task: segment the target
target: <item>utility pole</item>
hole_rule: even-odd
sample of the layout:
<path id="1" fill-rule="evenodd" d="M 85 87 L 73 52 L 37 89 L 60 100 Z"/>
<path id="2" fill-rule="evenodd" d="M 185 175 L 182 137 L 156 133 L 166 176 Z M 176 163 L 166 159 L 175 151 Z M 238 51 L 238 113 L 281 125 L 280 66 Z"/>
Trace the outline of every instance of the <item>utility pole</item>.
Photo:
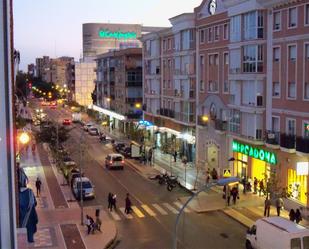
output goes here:
<path id="1" fill-rule="evenodd" d="M 80 198 L 81 216 L 81 225 L 84 225 L 83 219 L 84 221 L 83 206 L 83 192 L 82 175 L 83 175 L 82 168 L 83 161 L 84 145 L 84 132 L 81 133 L 80 142 L 80 148 L 79 146 L 80 152 L 79 163 L 80 181 Z"/>

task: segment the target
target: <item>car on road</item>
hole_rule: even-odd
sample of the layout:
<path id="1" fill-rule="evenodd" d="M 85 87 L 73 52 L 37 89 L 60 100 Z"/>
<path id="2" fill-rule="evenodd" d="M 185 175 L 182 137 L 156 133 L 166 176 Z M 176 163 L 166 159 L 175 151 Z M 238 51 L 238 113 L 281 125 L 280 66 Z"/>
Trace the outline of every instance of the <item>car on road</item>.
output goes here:
<path id="1" fill-rule="evenodd" d="M 93 123 L 86 123 L 83 127 L 84 131 L 88 131 L 89 128 L 93 126 Z"/>
<path id="2" fill-rule="evenodd" d="M 107 169 L 118 168 L 123 170 L 124 168 L 125 161 L 124 160 L 124 156 L 120 154 L 112 153 L 110 155 L 109 153 L 105 159 L 105 166 Z"/>
<path id="3" fill-rule="evenodd" d="M 72 187 L 72 191 L 76 199 L 80 200 L 81 198 L 82 195 L 83 198 L 84 199 L 94 199 L 95 197 L 94 186 L 88 177 L 76 177 L 73 182 Z M 82 187 L 82 193 L 83 193 L 81 196 L 81 189 Z"/>
<path id="4" fill-rule="evenodd" d="M 67 166 L 75 166 L 76 165 L 75 161 L 72 160 L 69 156 L 65 156 L 63 159 L 64 165 Z"/>
<path id="5" fill-rule="evenodd" d="M 93 127 L 88 128 L 88 133 L 91 135 L 95 136 L 99 135 L 99 129 L 95 127 L 91 126 Z"/>
<path id="6" fill-rule="evenodd" d="M 129 146 L 124 146 L 126 147 L 123 147 L 120 149 L 120 153 L 125 157 L 127 158 L 131 158 L 131 147 Z"/>
<path id="7" fill-rule="evenodd" d="M 72 123 L 71 119 L 66 119 L 68 118 L 64 119 L 62 124 L 65 125 L 70 125 Z"/>
<path id="8" fill-rule="evenodd" d="M 127 146 L 125 142 L 118 142 L 120 141 L 116 142 L 113 144 L 113 149 L 117 152 L 119 153 L 121 150 L 123 148 Z"/>

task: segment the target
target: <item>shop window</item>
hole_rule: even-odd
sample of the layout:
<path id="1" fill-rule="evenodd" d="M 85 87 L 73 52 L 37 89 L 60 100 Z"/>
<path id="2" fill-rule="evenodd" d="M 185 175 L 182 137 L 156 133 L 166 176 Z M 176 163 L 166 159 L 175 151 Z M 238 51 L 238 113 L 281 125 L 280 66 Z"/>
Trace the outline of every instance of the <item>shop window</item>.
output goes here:
<path id="1" fill-rule="evenodd" d="M 297 175 L 297 171 L 293 169 L 288 169 L 288 184 L 287 193 L 288 197 L 292 199 L 300 202 L 304 204 L 307 204 L 307 175 Z"/>
<path id="2" fill-rule="evenodd" d="M 309 248 L 309 236 L 305 236 L 304 238 L 303 236 L 303 244 L 304 248 Z"/>

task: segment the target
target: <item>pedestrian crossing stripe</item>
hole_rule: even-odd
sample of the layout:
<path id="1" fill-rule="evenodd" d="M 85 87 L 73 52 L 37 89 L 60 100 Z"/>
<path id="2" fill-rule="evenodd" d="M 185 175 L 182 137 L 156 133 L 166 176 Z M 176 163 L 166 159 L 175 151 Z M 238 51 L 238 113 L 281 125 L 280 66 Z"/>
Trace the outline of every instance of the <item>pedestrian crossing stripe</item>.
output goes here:
<path id="1" fill-rule="evenodd" d="M 142 208 L 151 216 L 156 216 L 156 214 L 152 211 L 154 210 L 150 209 L 147 205 L 142 205 Z"/>
<path id="2" fill-rule="evenodd" d="M 114 212 L 112 211 L 110 212 L 112 217 L 113 217 L 114 220 L 119 221 L 122 219 L 120 217 L 116 212 L 115 210 Z"/>
<path id="3" fill-rule="evenodd" d="M 127 214 L 125 213 L 125 209 L 126 208 L 123 207 L 119 208 L 119 209 L 127 219 L 133 219 L 133 216 L 131 214 Z"/>
<path id="4" fill-rule="evenodd" d="M 177 210 L 169 204 L 167 203 L 163 203 L 164 206 L 170 211 L 175 214 L 178 214 L 178 210 Z"/>
<path id="5" fill-rule="evenodd" d="M 145 216 L 136 206 L 132 206 L 132 209 L 136 215 L 140 218 L 144 218 Z"/>
<path id="6" fill-rule="evenodd" d="M 180 210 L 183 206 L 183 204 L 182 204 L 178 201 L 174 202 L 174 203 L 179 209 Z M 189 213 L 190 211 L 187 207 L 186 209 L 185 207 L 184 212 Z"/>
<path id="7" fill-rule="evenodd" d="M 162 215 L 168 215 L 168 213 L 162 208 L 157 204 L 152 204 L 153 207 Z"/>

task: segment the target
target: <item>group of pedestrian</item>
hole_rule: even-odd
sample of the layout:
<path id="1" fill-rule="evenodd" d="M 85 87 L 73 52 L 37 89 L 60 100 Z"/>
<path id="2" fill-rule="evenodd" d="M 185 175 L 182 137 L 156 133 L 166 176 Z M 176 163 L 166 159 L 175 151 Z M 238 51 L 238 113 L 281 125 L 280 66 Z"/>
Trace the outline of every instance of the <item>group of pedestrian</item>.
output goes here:
<path id="1" fill-rule="evenodd" d="M 265 216 L 269 217 L 270 213 L 271 201 L 269 197 L 268 196 L 267 194 L 264 204 L 264 216 Z M 284 200 L 280 197 L 276 199 L 275 203 L 277 214 L 277 216 L 280 216 L 281 212 L 281 209 L 282 211 L 284 205 L 283 201 Z"/>
<path id="2" fill-rule="evenodd" d="M 110 193 L 108 195 L 108 208 L 111 212 L 113 209 L 116 210 L 116 205 L 117 199 L 115 198 L 117 198 L 116 194 Z"/>
<path id="3" fill-rule="evenodd" d="M 233 204 L 235 205 L 237 200 L 238 198 L 239 200 L 239 196 L 238 185 L 233 186 L 232 189 L 229 185 L 225 185 L 223 188 L 223 198 L 227 200 L 227 204 L 229 207 L 231 198 L 232 197 Z"/>
<path id="4" fill-rule="evenodd" d="M 253 185 L 254 189 L 254 192 L 252 193 L 257 194 L 257 192 L 259 192 L 259 196 L 262 196 L 262 193 L 265 194 L 265 188 L 264 183 L 262 178 L 262 180 L 258 180 L 255 176 L 254 179 Z M 259 190 L 258 188 L 259 186 Z"/>
<path id="5" fill-rule="evenodd" d="M 297 208 L 295 213 L 294 209 L 291 209 L 289 213 L 289 218 L 292 222 L 296 222 L 298 225 L 299 223 L 302 219 L 302 217 L 301 213 L 299 209 L 298 210 Z"/>
<path id="6" fill-rule="evenodd" d="M 98 217 L 100 216 L 96 216 L 96 221 L 94 221 L 94 220 L 90 215 L 86 215 L 86 223 L 88 236 L 90 233 L 94 234 L 95 230 L 100 231 L 98 232 L 102 232 L 101 229 L 101 225 L 102 223 L 100 218 Z"/>
<path id="7" fill-rule="evenodd" d="M 215 168 L 212 169 L 212 171 L 209 167 L 206 172 L 206 183 L 208 184 L 210 181 L 210 179 L 215 180 L 219 179 L 218 178 L 218 173 Z"/>

